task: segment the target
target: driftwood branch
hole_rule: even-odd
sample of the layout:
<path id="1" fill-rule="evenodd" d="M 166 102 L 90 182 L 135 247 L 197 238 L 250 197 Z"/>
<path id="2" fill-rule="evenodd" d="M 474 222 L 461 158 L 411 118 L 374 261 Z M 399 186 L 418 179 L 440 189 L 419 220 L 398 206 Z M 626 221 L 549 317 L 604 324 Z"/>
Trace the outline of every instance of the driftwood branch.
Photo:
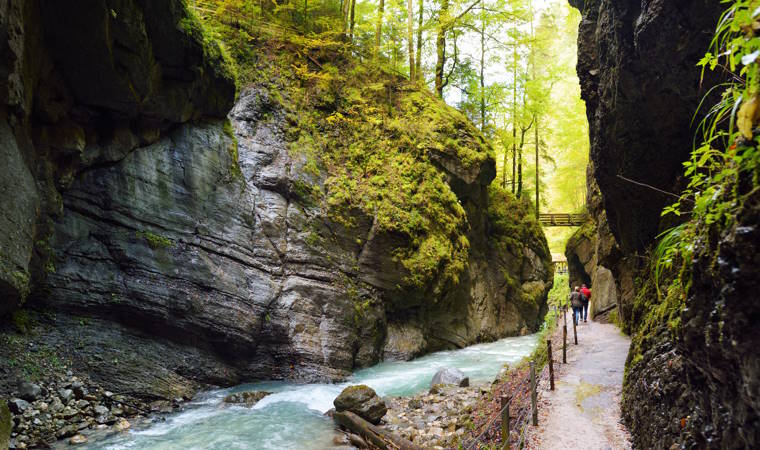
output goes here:
<path id="1" fill-rule="evenodd" d="M 349 411 L 335 412 L 333 418 L 336 423 L 359 435 L 377 447 L 383 450 L 391 450 L 395 449 L 406 450 L 422 450 L 422 448 L 403 438 L 374 425 L 368 422 L 357 415 Z"/>

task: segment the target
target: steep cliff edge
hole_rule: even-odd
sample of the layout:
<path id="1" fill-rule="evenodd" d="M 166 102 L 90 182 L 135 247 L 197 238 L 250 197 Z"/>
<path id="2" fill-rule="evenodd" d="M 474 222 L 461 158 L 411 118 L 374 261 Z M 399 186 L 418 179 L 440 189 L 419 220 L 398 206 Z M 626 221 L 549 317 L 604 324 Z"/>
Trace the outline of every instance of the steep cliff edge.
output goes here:
<path id="1" fill-rule="evenodd" d="M 689 158 L 694 136 L 691 122 L 700 100 L 712 84 L 709 79 L 700 87 L 698 62 L 706 51 L 722 9 L 718 2 L 698 1 L 667 2 L 611 1 L 570 2 L 584 12 L 580 27 L 578 72 L 587 109 L 591 133 L 590 206 L 596 221 L 585 237 L 578 235 L 568 249 L 569 256 L 578 256 L 582 270 L 590 275 L 601 266 L 610 269 L 618 299 L 620 324 L 634 338 L 627 363 L 622 405 L 624 417 L 638 448 L 756 448 L 760 442 L 757 433 L 760 414 L 756 392 L 760 373 L 749 349 L 758 347 L 757 333 L 748 325 L 757 320 L 758 306 L 749 301 L 757 276 L 753 254 L 757 249 L 755 198 L 748 197 L 731 227 L 710 231 L 709 245 L 697 239 L 694 259 L 685 272 L 690 283 L 658 293 L 653 273 L 651 254 L 658 233 L 671 225 L 660 218 L 661 207 L 674 201 L 661 191 L 679 192 L 682 187 L 680 163 Z M 601 209 L 595 209 L 595 185 L 601 197 Z M 604 247 L 614 251 L 588 250 Z M 608 223 L 610 235 L 603 231 Z"/>
<path id="2" fill-rule="evenodd" d="M 348 52 L 263 35 L 235 51 L 246 81 L 233 108 L 235 88 L 230 62 L 181 1 L 148 2 L 136 0 L 118 5 L 92 0 L 85 15 L 73 2 L 59 2 L 43 11 L 37 2 L 12 3 L 4 23 L 19 36 L 18 56 L 46 64 L 9 70 L 9 79 L 23 88 L 25 108 L 6 106 L 8 134 L 13 165 L 0 176 L 3 191 L 24 194 L 2 196 L 11 218 L 0 230 L 6 296 L 5 311 L 28 297 L 26 305 L 35 311 L 30 341 L 116 392 L 151 398 L 173 398 L 190 393 L 200 384 L 228 385 L 252 379 L 283 378 L 307 381 L 344 378 L 351 370 L 386 359 L 412 357 L 429 351 L 530 332 L 539 327 L 552 277 L 547 244 L 528 206 L 489 186 L 495 172 L 491 149 L 467 118 L 401 77 L 358 64 Z M 2 390 L 11 390 L 14 379 L 35 372 L 9 363 L 23 346 L 8 337 Z"/>

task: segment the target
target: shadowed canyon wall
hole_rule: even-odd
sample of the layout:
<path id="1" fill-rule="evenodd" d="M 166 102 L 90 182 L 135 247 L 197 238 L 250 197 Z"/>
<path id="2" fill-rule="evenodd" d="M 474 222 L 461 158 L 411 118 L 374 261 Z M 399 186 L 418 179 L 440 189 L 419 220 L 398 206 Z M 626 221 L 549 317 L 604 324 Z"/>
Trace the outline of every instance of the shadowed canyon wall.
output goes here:
<path id="1" fill-rule="evenodd" d="M 658 293 L 648 263 L 657 234 L 673 224 L 661 221 L 660 210 L 674 199 L 651 187 L 675 193 L 681 189 L 682 162 L 689 158 L 695 133 L 690 123 L 699 103 L 714 81 L 709 79 L 700 87 L 700 69 L 695 65 L 706 52 L 722 9 L 717 1 L 619 1 L 570 1 L 584 13 L 579 32 L 579 58 L 577 67 L 590 125 L 589 209 L 594 219 L 571 239 L 567 249 L 568 258 L 578 259 L 576 279 L 584 274 L 594 279 L 594 297 L 601 288 L 600 310 L 616 304 L 619 324 L 634 338 L 627 363 L 622 405 L 624 418 L 633 435 L 635 448 L 756 448 L 760 443 L 760 405 L 758 391 L 760 368 L 751 350 L 760 344 L 760 336 L 754 327 L 760 312 L 751 292 L 758 277 L 755 253 L 760 243 L 757 234 L 756 199 L 750 197 L 730 228 L 719 232 L 714 246 L 697 248 L 686 291 Z M 599 286 L 602 273 L 606 280 Z"/>

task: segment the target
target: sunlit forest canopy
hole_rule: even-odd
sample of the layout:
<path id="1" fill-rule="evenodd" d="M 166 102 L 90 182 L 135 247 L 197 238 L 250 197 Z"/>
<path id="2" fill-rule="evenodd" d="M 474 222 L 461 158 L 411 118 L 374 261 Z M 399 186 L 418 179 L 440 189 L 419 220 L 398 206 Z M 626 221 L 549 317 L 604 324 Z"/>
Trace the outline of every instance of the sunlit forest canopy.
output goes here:
<path id="1" fill-rule="evenodd" d="M 577 29 L 581 14 L 562 0 L 370 0 L 320 1 L 298 0 L 283 2 L 239 0 L 194 0 L 190 6 L 203 18 L 208 31 L 227 44 L 228 51 L 239 61 L 245 61 L 248 44 L 267 36 L 286 39 L 312 49 L 319 47 L 342 51 L 365 66 L 403 77 L 418 84 L 457 108 L 485 135 L 495 153 L 498 173 L 494 183 L 543 212 L 580 212 L 584 209 L 588 144 L 588 127 L 575 69 Z M 560 252 L 572 229 L 555 228 L 546 230 L 552 252 Z M 263 76 L 260 70 L 243 63 L 238 65 L 240 82 L 245 84 Z M 280 51 L 298 51 L 281 46 Z"/>

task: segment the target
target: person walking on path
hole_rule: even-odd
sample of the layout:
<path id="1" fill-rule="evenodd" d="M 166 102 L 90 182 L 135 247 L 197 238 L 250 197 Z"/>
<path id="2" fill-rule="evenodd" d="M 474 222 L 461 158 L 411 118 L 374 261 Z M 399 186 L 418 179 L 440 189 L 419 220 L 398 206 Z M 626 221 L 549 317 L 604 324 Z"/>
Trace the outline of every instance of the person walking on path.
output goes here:
<path id="1" fill-rule="evenodd" d="M 582 296 L 581 300 L 582 302 L 582 311 L 583 321 L 587 323 L 588 310 L 591 297 L 591 290 L 585 285 L 587 284 L 582 284 L 580 291 Z"/>
<path id="2" fill-rule="evenodd" d="M 575 286 L 574 290 L 570 293 L 570 300 L 571 306 L 573 310 L 573 319 L 575 324 L 578 325 L 582 312 L 582 308 L 583 304 L 582 299 L 582 295 L 578 286 Z"/>

